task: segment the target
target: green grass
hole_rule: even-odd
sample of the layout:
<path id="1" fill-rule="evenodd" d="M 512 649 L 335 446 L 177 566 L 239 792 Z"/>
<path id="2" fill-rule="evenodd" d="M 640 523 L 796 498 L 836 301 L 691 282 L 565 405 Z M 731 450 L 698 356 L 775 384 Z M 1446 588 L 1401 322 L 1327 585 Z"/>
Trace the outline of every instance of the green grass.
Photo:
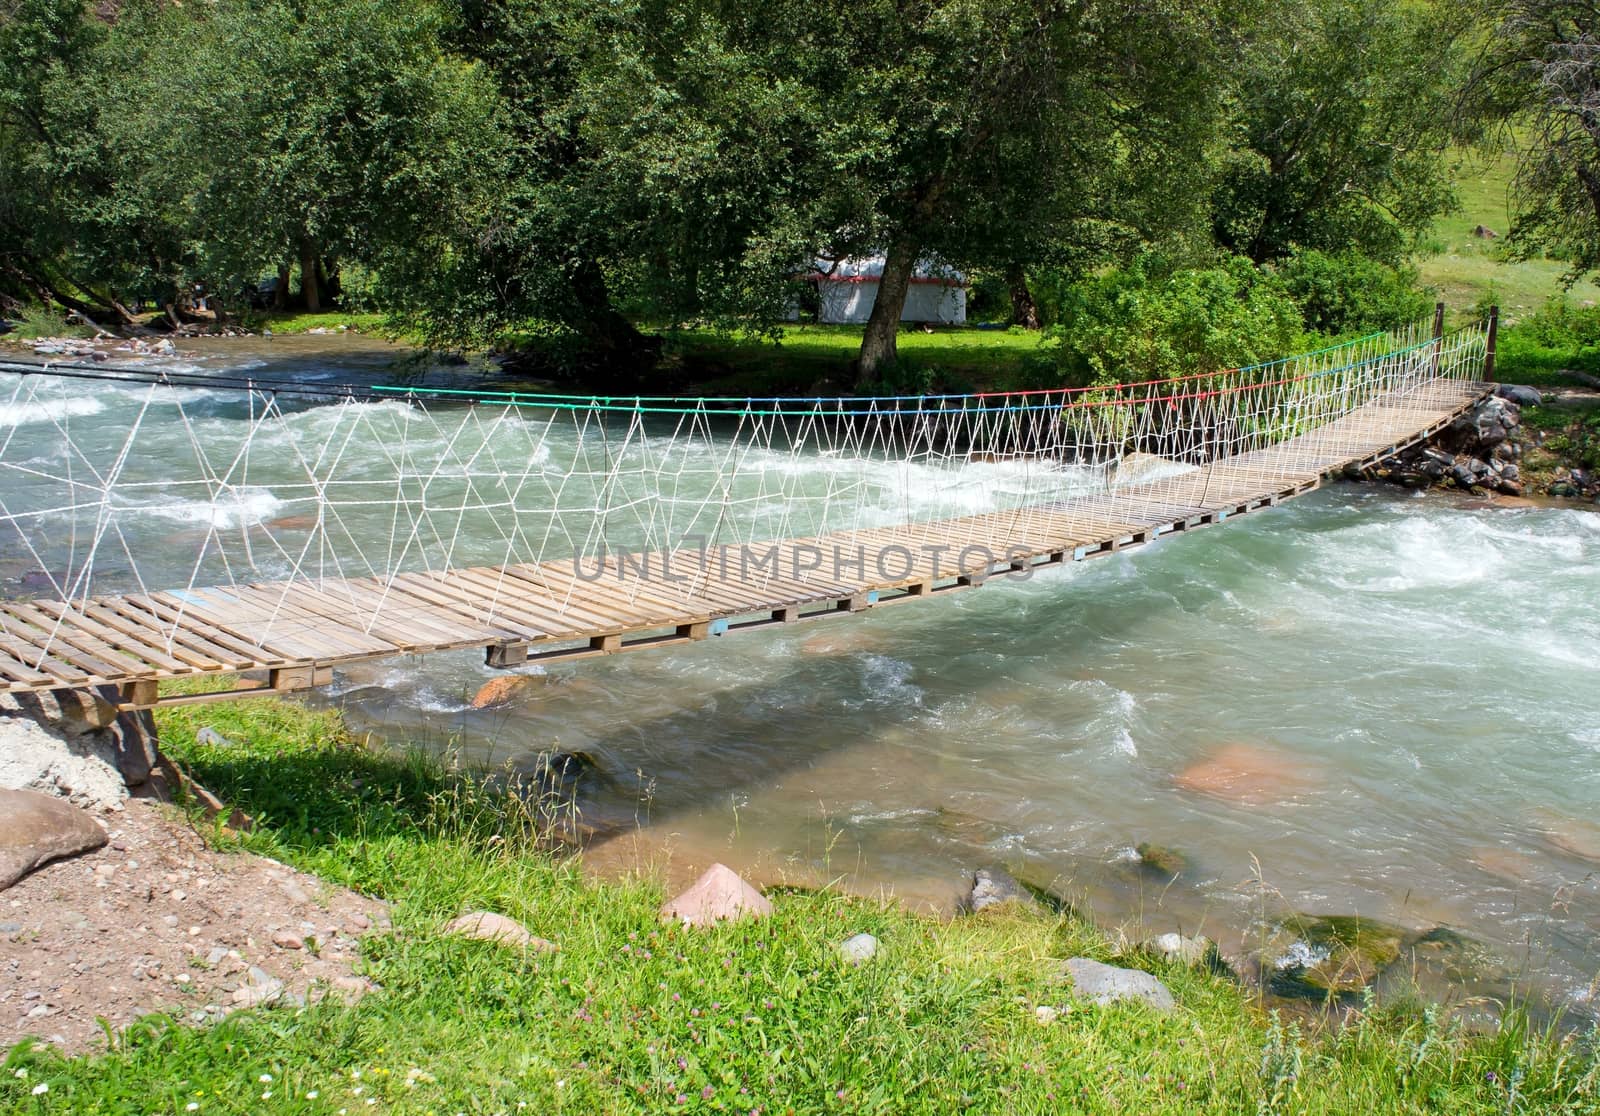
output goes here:
<path id="1" fill-rule="evenodd" d="M 1586 1112 L 1600 1105 L 1600 1062 L 1592 1037 L 1567 1041 L 1530 1029 L 1517 1011 L 1493 1035 L 1468 1036 L 1431 1010 L 1362 1010 L 1341 1029 L 1306 1030 L 1262 1014 L 1242 989 L 1211 975 L 1124 955 L 1085 921 L 1016 911 L 941 922 L 828 892 L 780 895 L 773 918 L 693 933 L 657 922 L 661 888 L 650 878 L 600 885 L 538 847 L 525 810 L 419 760 L 399 760 L 349 740 L 336 716 L 268 699 L 162 713 L 166 745 L 213 789 L 261 819 L 245 845 L 392 901 L 395 933 L 365 941 L 365 970 L 381 988 L 357 1004 L 257 1010 L 203 1030 L 147 1018 L 101 1055 L 69 1059 L 35 1044 L 12 1049 L 0 1069 L 0 1110 L 19 1113 L 611 1113 L 615 1112 L 908 1113 L 1202 1112 L 1417 1113 Z M 1154 968 L 1181 1004 L 1165 1017 L 1140 1008 L 1076 1005 L 1051 976 L 1060 959 L 1081 954 Z M 538 956 L 440 936 L 440 923 L 473 906 L 501 910 L 562 947 Z M 834 946 L 859 930 L 882 939 L 881 955 L 859 968 L 841 963 Z M 202 723 L 235 742 L 229 748 L 195 744 Z M 1033 1009 L 1046 1003 L 1063 1009 L 1057 1022 L 1041 1026 Z"/>
<path id="2" fill-rule="evenodd" d="M 1495 302 L 1502 307 L 1503 320 L 1510 325 L 1562 293 L 1566 265 L 1560 261 L 1542 258 L 1518 261 L 1507 258 L 1505 238 L 1510 228 L 1511 187 L 1516 164 L 1509 150 L 1489 159 L 1479 154 L 1464 154 L 1455 178 L 1462 208 L 1438 220 L 1429 247 L 1433 250 L 1417 259 L 1423 285 L 1434 288 L 1458 320 L 1476 318 L 1479 306 Z M 1573 301 L 1600 300 L 1600 287 L 1586 280 L 1572 287 L 1569 296 Z M 1479 224 L 1499 234 L 1497 239 L 1480 239 L 1472 234 Z"/>
<path id="3" fill-rule="evenodd" d="M 284 335 L 306 334 L 315 329 L 335 331 L 343 327 L 347 330 L 389 337 L 398 336 L 389 317 L 380 313 L 359 313 L 332 311 L 312 313 L 304 311 L 272 311 L 248 313 L 244 319 L 249 328 L 256 329 L 270 328 L 274 333 Z"/>
<path id="4" fill-rule="evenodd" d="M 13 323 L 14 328 L 10 333 L 0 336 L 0 340 L 23 342 L 52 337 L 92 338 L 95 331 L 77 322 L 68 323 L 64 315 L 52 309 L 34 305 L 27 305 L 22 308 L 19 316 L 9 318 Z"/>
<path id="5" fill-rule="evenodd" d="M 738 395 L 799 394 L 847 388 L 864 331 L 861 326 L 803 324 L 782 326 L 777 342 L 746 336 L 729 337 L 706 330 L 679 330 L 668 333 L 669 366 L 703 393 Z M 983 330 L 965 327 L 941 327 L 928 334 L 914 327 L 901 329 L 896 340 L 900 366 L 891 376 L 904 380 L 907 390 L 966 390 L 1009 386 L 1020 374 L 1026 361 L 1038 349 L 1040 334 L 1023 330 Z"/>

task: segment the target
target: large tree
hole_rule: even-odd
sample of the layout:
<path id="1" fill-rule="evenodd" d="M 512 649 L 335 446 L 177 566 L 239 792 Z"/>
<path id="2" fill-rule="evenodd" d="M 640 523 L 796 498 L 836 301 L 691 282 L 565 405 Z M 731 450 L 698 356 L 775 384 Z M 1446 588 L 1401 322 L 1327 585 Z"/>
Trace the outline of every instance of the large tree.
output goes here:
<path id="1" fill-rule="evenodd" d="M 1452 6 L 1432 2 L 1396 3 L 1392 0 L 1286 0 L 1270 7 L 1245 35 L 1234 75 L 1234 138 L 1215 197 L 1215 236 L 1220 245 L 1261 262 L 1283 258 L 1299 247 L 1334 252 L 1352 248 L 1389 262 L 1396 262 L 1435 218 L 1454 204 L 1445 150 L 1452 140 L 1452 99 L 1467 59 L 1461 32 L 1468 23 L 1455 17 Z"/>
<path id="2" fill-rule="evenodd" d="M 1508 134 L 1518 149 L 1511 245 L 1522 254 L 1547 253 L 1567 259 L 1573 278 L 1600 270 L 1600 4 L 1559 0 L 1504 0 L 1486 8 L 1488 34 L 1464 98 L 1468 119 L 1489 124 L 1485 135 L 1499 147 Z"/>
<path id="3" fill-rule="evenodd" d="M 169 298 L 197 283 L 226 298 L 271 271 L 300 266 L 305 302 L 316 309 L 344 259 L 377 267 L 401 255 L 435 261 L 442 228 L 462 213 L 483 182 L 476 173 L 496 151 L 495 91 L 472 64 L 447 56 L 440 47 L 438 14 L 430 0 L 378 0 L 360 5 L 299 3 L 294 0 L 222 0 L 190 7 L 148 0 L 121 5 L 109 26 L 80 0 L 17 0 L 0 27 L 0 52 L 9 60 L 0 83 L 0 143 L 6 200 L 0 203 L 0 255 L 14 280 L 68 306 L 116 310 L 127 295 Z"/>
<path id="4" fill-rule="evenodd" d="M 1049 0 L 853 0 L 837 5 L 835 37 L 848 47 L 829 83 L 827 150 L 833 154 L 841 203 L 821 235 L 834 256 L 879 249 L 885 257 L 877 298 L 861 347 L 857 373 L 866 380 L 896 358 L 896 334 L 910 280 L 919 261 L 931 257 L 962 267 L 981 267 L 1014 274 L 1051 256 L 1081 256 L 1191 210 L 1196 186 L 1208 180 L 1204 162 L 1215 116 L 1220 15 L 1215 5 L 1150 0 L 1134 4 Z"/>

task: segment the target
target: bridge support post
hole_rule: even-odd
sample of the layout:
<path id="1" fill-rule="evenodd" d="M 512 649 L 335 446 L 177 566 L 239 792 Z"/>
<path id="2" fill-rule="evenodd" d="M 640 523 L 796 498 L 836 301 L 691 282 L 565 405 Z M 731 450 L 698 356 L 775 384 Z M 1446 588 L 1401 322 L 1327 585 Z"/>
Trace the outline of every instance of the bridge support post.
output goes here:
<path id="1" fill-rule="evenodd" d="M 491 646 L 486 649 L 486 664 L 493 668 L 507 668 L 527 663 L 530 645 L 523 643 Z"/>
<path id="2" fill-rule="evenodd" d="M 1430 363 L 1430 378 L 1437 378 L 1442 348 L 1442 341 L 1444 333 L 1444 318 L 1446 307 L 1444 301 L 1436 302 L 1433 326 L 1433 342 Z"/>
<path id="3" fill-rule="evenodd" d="M 1495 305 L 1490 307 L 1488 322 L 1483 378 L 1485 383 L 1494 383 L 1497 339 L 1499 318 L 1499 307 Z"/>

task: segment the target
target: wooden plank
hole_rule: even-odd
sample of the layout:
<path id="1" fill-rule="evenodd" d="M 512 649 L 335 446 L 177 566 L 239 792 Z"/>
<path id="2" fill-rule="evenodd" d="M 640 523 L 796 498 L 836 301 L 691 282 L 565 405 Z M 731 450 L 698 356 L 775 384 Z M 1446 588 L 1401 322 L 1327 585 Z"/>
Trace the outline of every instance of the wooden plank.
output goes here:
<path id="1" fill-rule="evenodd" d="M 444 607 L 453 607 L 484 625 L 501 633 L 500 638 L 515 640 L 541 640 L 553 634 L 549 619 L 536 616 L 519 602 L 517 607 L 503 607 L 491 621 L 480 602 L 468 599 L 458 591 L 453 593 L 433 579 L 415 574 L 404 574 L 392 579 L 392 584 L 417 597 L 434 601 Z"/>
<path id="2" fill-rule="evenodd" d="M 95 672 L 109 676 L 144 677 L 160 674 L 158 668 L 128 652 L 109 646 L 74 624 L 60 621 L 30 602 L 6 602 L 2 609 L 15 627 L 9 628 L 13 633 L 39 645 L 54 658 L 71 661 L 81 666 L 92 666 Z"/>
<path id="3" fill-rule="evenodd" d="M 45 615 L 62 623 L 72 625 L 95 637 L 100 643 L 121 648 L 166 674 L 179 675 L 190 673 L 197 669 L 196 665 L 168 654 L 165 649 L 156 645 L 137 632 L 123 629 L 131 626 L 114 626 L 103 623 L 92 605 L 68 606 L 59 601 L 33 600 L 30 604 Z M 219 663 L 206 663 L 212 669 L 220 669 Z M 8 611 L 14 606 L 7 604 Z"/>
<path id="4" fill-rule="evenodd" d="M 256 669 L 270 666 L 285 660 L 226 631 L 212 626 L 203 635 L 191 626 L 196 619 L 191 609 L 184 603 L 180 608 L 158 594 L 151 596 L 131 596 L 123 598 L 95 598 L 98 604 L 128 617 L 131 622 L 138 622 L 141 617 L 152 617 L 161 630 L 193 650 L 213 655 L 230 669 Z"/>

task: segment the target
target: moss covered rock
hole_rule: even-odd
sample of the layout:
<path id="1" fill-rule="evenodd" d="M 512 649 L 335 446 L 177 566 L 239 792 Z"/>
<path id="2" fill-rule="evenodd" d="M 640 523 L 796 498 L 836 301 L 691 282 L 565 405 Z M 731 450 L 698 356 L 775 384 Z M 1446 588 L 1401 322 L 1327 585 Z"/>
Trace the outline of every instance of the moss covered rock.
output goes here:
<path id="1" fill-rule="evenodd" d="M 1297 915 L 1283 921 L 1263 955 L 1263 972 L 1269 989 L 1281 996 L 1320 998 L 1357 996 L 1402 955 L 1402 946 L 1409 936 L 1403 929 L 1359 916 L 1319 916 Z"/>

